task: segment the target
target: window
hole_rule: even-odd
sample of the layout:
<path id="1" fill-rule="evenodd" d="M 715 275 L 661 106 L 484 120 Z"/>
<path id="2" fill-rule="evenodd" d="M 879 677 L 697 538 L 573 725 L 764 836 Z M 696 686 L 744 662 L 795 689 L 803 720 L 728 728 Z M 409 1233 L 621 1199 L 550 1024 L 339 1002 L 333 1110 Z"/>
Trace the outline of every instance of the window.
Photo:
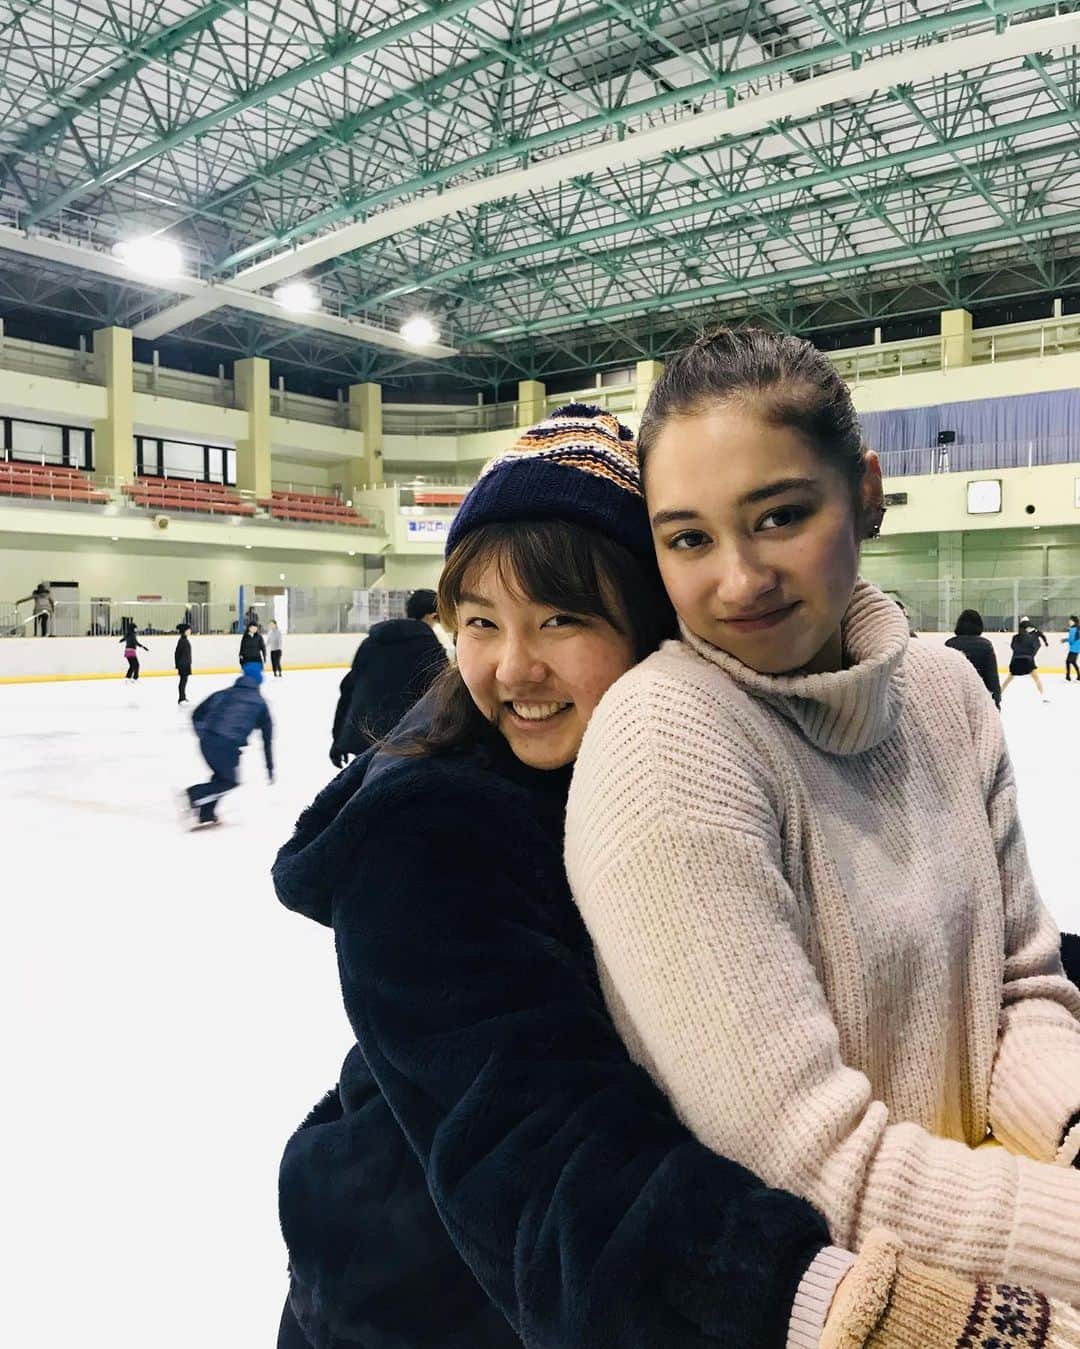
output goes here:
<path id="1" fill-rule="evenodd" d="M 194 444 L 164 439 L 161 443 L 162 449 L 162 467 L 166 476 L 184 477 L 204 480 L 205 470 L 205 462 L 204 447 L 200 444 Z"/>
<path id="2" fill-rule="evenodd" d="M 41 463 L 61 465 L 65 463 L 64 446 L 64 427 L 21 421 L 11 420 L 11 454 L 13 458 L 33 461 Z"/>

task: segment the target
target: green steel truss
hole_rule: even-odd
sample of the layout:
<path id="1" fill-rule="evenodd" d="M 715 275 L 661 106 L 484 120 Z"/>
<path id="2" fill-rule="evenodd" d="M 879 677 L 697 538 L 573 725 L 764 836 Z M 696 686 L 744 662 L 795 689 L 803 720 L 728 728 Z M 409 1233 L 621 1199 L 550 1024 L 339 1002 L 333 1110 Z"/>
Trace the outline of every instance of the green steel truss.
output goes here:
<path id="1" fill-rule="evenodd" d="M 80 237 L 99 250 L 136 229 L 171 231 L 207 277 L 228 280 L 245 267 L 339 228 L 474 182 L 725 107 L 894 54 L 1078 11 L 1028 0 L 750 0 L 238 0 L 0 0 L 0 223 Z M 326 311 L 393 328 L 417 308 L 434 314 L 460 358 L 433 363 L 229 308 L 212 311 L 177 332 L 176 339 L 228 353 L 263 351 L 282 364 L 406 385 L 436 372 L 480 387 L 527 376 L 556 378 L 667 352 L 704 318 L 758 318 L 799 332 L 894 321 L 952 304 L 1055 295 L 1080 283 L 1080 13 L 1073 45 L 888 88 L 742 134 L 451 212 L 322 263 L 315 271 Z M 170 295 L 56 267 L 28 281 L 24 262 L 0 251 L 0 307 L 132 323 L 171 303 Z"/>

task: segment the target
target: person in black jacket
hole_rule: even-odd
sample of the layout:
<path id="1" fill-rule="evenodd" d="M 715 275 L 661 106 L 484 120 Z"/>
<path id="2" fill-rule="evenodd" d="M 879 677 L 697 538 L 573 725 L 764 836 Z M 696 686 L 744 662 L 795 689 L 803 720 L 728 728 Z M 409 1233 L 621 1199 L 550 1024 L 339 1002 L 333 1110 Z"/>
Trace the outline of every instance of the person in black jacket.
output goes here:
<path id="1" fill-rule="evenodd" d="M 356 652 L 349 673 L 343 678 L 333 723 L 330 759 L 337 769 L 389 733 L 447 665 L 447 656 L 433 629 L 437 620 L 435 592 L 427 588 L 412 592 L 406 603 L 406 619 L 392 619 L 375 624 Z"/>
<path id="2" fill-rule="evenodd" d="M 272 748 L 272 721 L 269 710 L 259 691 L 263 676 L 262 665 L 252 661 L 231 687 L 214 693 L 197 706 L 192 715 L 192 723 L 198 736 L 200 749 L 212 772 L 211 781 L 186 788 L 183 799 L 183 815 L 190 828 L 217 824 L 216 807 L 220 797 L 237 786 L 240 753 L 254 730 L 261 731 L 268 781 L 274 782 L 274 764 Z"/>
<path id="3" fill-rule="evenodd" d="M 992 643 L 983 636 L 984 626 L 981 615 L 976 610 L 966 609 L 959 615 L 954 630 L 954 636 L 946 641 L 945 645 L 962 652 L 976 669 L 996 704 L 1000 709 L 1001 691 L 996 654 Z"/>
<path id="4" fill-rule="evenodd" d="M 241 668 L 252 663 L 258 663 L 261 668 L 265 666 L 266 660 L 266 645 L 257 621 L 248 622 L 246 630 L 242 636 L 239 651 L 239 661 Z"/>
<path id="5" fill-rule="evenodd" d="M 671 629 L 632 460 L 615 418 L 574 405 L 541 425 L 535 465 L 520 450 L 488 470 L 457 516 L 440 587 L 441 614 L 457 636 L 458 660 L 385 745 L 367 750 L 317 797 L 276 859 L 273 881 L 285 907 L 333 929 L 345 1006 L 357 1040 L 334 1088 L 311 1112 L 286 1147 L 279 1174 L 280 1219 L 289 1251 L 290 1293 L 282 1319 L 278 1349 L 778 1349 L 789 1343 L 817 1347 L 827 1318 L 836 1344 L 899 1346 L 894 1320 L 920 1308 L 931 1321 L 943 1278 L 965 1312 L 982 1294 L 975 1285 L 906 1260 L 879 1261 L 883 1238 L 872 1237 L 857 1261 L 829 1246 L 825 1223 L 806 1203 L 763 1182 L 693 1139 L 646 1071 L 631 1060 L 606 1011 L 589 937 L 570 895 L 562 863 L 563 814 L 571 770 L 590 712 L 611 682 Z M 954 1349 L 957 1336 L 943 1331 L 920 1349 Z"/>
<path id="6" fill-rule="evenodd" d="M 191 629 L 189 623 L 183 622 L 177 626 L 178 638 L 174 653 L 174 664 L 178 674 L 178 705 L 187 702 L 186 690 L 192 667 L 192 655 L 189 637 Z"/>
<path id="7" fill-rule="evenodd" d="M 1002 694 L 1007 689 L 1014 678 L 1031 675 L 1043 702 L 1049 701 L 1036 669 L 1036 656 L 1041 645 L 1049 645 L 1045 635 L 1031 623 L 1027 617 L 1021 617 L 1018 630 L 1011 640 L 1013 654 L 1009 667 L 1008 675 L 1002 687 Z"/>

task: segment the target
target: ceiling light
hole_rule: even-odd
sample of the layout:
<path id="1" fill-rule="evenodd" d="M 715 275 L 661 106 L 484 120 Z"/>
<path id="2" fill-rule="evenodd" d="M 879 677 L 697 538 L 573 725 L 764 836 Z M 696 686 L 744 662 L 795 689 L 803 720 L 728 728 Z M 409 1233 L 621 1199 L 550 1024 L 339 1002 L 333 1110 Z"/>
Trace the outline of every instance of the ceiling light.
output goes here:
<path id="1" fill-rule="evenodd" d="M 274 290 L 274 300 L 288 311 L 297 313 L 310 312 L 319 308 L 321 301 L 313 286 L 305 281 L 294 281 L 278 287 Z"/>
<path id="2" fill-rule="evenodd" d="M 114 246 L 113 252 L 134 274 L 157 280 L 179 277 L 184 272 L 184 258 L 180 248 L 173 240 L 161 235 L 148 235 L 122 240 Z"/>
<path id="3" fill-rule="evenodd" d="M 402 324 L 399 331 L 402 338 L 411 345 L 418 346 L 432 345 L 439 340 L 439 331 L 432 319 L 424 314 L 418 314 L 410 317 Z"/>

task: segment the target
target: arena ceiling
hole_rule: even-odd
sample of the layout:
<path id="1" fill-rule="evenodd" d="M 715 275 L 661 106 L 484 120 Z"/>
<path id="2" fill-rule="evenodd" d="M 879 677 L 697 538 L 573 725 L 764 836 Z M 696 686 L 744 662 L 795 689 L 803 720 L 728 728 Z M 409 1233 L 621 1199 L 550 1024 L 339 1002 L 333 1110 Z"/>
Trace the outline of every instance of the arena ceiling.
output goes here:
<path id="1" fill-rule="evenodd" d="M 378 379 L 406 390 L 436 376 L 474 389 L 529 377 L 553 380 L 663 354 L 705 318 L 755 319 L 799 332 L 886 325 L 943 308 L 1080 292 L 1080 18 L 1076 5 L 1010 0 L 759 0 L 482 0 L 0 0 L 0 311 L 13 323 L 46 316 L 70 318 L 79 331 L 118 322 L 155 345 L 183 343 L 206 358 L 255 353 L 338 380 Z M 187 264 L 181 279 L 136 280 L 112 254 L 118 240 L 156 231 L 180 243 Z M 316 313 L 290 317 L 273 298 L 276 287 L 301 277 L 315 284 L 322 304 Z M 418 354 L 397 335 L 403 319 L 418 311 L 435 318 L 440 344 Z"/>

